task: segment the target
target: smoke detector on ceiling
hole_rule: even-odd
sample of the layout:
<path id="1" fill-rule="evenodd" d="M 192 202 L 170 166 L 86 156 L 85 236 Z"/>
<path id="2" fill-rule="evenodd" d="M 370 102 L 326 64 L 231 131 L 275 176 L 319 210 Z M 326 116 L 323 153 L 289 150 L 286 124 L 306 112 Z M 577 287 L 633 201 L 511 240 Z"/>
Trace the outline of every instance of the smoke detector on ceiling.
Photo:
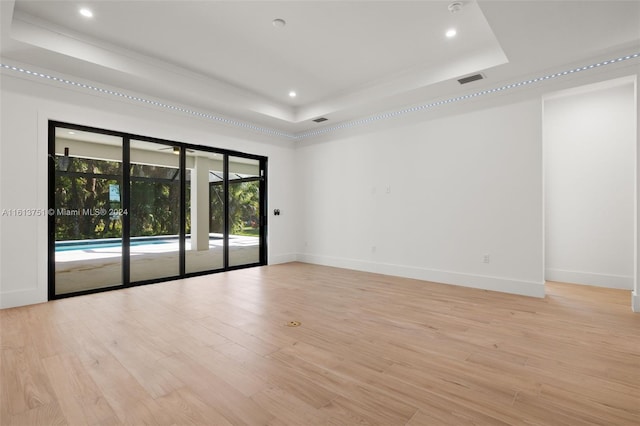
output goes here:
<path id="1" fill-rule="evenodd" d="M 463 7 L 463 3 L 461 2 L 454 2 L 448 5 L 448 10 L 452 13 L 456 13 L 460 11 Z"/>

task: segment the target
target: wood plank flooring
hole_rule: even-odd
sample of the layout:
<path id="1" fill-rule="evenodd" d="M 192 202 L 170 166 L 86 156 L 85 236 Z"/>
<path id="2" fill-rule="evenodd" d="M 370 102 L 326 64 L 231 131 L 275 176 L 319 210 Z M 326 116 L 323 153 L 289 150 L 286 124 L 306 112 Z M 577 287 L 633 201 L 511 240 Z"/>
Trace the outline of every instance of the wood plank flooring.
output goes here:
<path id="1" fill-rule="evenodd" d="M 1 343 L 0 374 L 0 425 L 291 425 L 640 425 L 640 315 L 630 312 L 630 292 L 549 282 L 545 300 L 318 266 L 294 263 L 244 270 L 55 301 L 49 303 L 0 311 Z M 299 327 L 285 326 L 291 320 L 302 321 Z"/>

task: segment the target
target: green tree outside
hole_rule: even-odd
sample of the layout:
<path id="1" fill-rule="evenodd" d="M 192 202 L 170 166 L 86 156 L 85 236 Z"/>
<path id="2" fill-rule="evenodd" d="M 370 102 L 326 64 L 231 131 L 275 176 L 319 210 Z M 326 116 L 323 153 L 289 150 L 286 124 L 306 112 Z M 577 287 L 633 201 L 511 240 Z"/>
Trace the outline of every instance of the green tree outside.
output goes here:
<path id="1" fill-rule="evenodd" d="M 110 200 L 109 185 L 121 185 L 122 163 L 112 161 L 72 158 L 66 171 L 62 171 L 56 161 L 55 186 L 55 210 L 83 211 L 102 211 L 104 214 L 79 214 L 75 215 L 55 214 L 55 233 L 57 241 L 111 238 L 122 238 L 122 216 L 109 214 L 110 210 L 119 211 L 122 203 Z M 160 166 L 145 166 L 134 164 L 131 171 L 131 204 L 129 212 L 132 237 L 143 236 L 178 235 L 180 227 L 179 205 L 180 201 L 180 181 L 176 179 L 177 169 Z M 229 209 L 230 233 L 236 235 L 258 235 L 260 214 L 259 207 L 259 179 L 229 183 Z M 210 232 L 223 234 L 224 226 L 224 198 L 222 182 L 210 184 Z M 190 197 L 187 197 L 186 220 L 186 231 L 190 233 Z M 190 189 L 187 181 L 187 195 Z"/>

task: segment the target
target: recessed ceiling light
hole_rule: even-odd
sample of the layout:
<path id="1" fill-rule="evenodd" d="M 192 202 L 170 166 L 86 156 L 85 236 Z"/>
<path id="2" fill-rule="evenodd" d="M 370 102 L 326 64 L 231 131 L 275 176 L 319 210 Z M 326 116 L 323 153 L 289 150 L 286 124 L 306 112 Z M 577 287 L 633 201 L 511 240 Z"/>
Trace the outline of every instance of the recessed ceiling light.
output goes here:
<path id="1" fill-rule="evenodd" d="M 456 36 L 457 32 L 455 29 L 450 29 L 446 32 L 446 36 L 447 38 L 451 38 L 455 36 Z"/>
<path id="2" fill-rule="evenodd" d="M 73 135 L 76 133 L 73 131 L 69 131 L 68 133 L 69 135 Z"/>
<path id="3" fill-rule="evenodd" d="M 284 19 L 278 18 L 272 21 L 273 26 L 279 28 L 281 28 L 285 26 L 286 25 L 286 21 Z"/>
<path id="4" fill-rule="evenodd" d="M 295 91 L 290 91 L 289 93 L 289 97 L 294 98 L 298 95 L 297 94 Z"/>
<path id="5" fill-rule="evenodd" d="M 87 18 L 91 18 L 93 17 L 93 13 L 90 9 L 86 8 L 81 8 L 79 11 L 79 13 L 83 16 Z"/>

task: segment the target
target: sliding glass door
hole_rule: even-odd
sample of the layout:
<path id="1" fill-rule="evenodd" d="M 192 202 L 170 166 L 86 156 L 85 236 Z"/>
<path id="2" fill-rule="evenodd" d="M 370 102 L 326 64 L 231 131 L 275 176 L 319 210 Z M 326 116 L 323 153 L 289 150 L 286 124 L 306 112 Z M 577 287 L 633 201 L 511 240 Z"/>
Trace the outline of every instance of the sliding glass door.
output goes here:
<path id="1" fill-rule="evenodd" d="M 121 137 L 78 130 L 70 128 L 56 127 L 51 155 L 54 183 L 50 198 L 49 214 L 55 231 L 50 236 L 54 260 L 49 272 L 55 274 L 55 295 L 60 295 L 122 285 L 122 209 L 121 198 L 122 176 L 122 151 L 123 141 Z"/>
<path id="2" fill-rule="evenodd" d="M 180 211 L 180 196 L 181 192 L 179 148 L 168 145 L 136 140 L 130 140 L 130 206 L 129 210 L 130 230 L 130 283 L 179 276 L 179 238 L 181 218 Z"/>
<path id="3" fill-rule="evenodd" d="M 261 174 L 260 161 L 252 159 L 230 156 L 229 161 L 228 186 L 228 202 L 229 210 L 228 214 L 229 232 L 229 266 L 235 266 L 260 263 L 260 246 L 261 224 L 262 211 L 261 206 Z"/>
<path id="4" fill-rule="evenodd" d="M 186 273 L 193 273 L 214 270 L 224 269 L 224 229 L 225 225 L 224 210 L 224 192 L 219 190 L 212 190 L 215 185 L 220 189 L 224 178 L 224 155 L 220 153 L 188 149 L 186 153 L 186 172 L 188 187 L 186 192 L 188 212 L 187 211 L 188 223 L 186 246 Z"/>
<path id="5" fill-rule="evenodd" d="M 49 232 L 49 294 L 52 298 L 161 281 L 242 267 L 266 264 L 266 158 L 176 142 L 50 121 L 49 136 L 50 161 Z"/>

